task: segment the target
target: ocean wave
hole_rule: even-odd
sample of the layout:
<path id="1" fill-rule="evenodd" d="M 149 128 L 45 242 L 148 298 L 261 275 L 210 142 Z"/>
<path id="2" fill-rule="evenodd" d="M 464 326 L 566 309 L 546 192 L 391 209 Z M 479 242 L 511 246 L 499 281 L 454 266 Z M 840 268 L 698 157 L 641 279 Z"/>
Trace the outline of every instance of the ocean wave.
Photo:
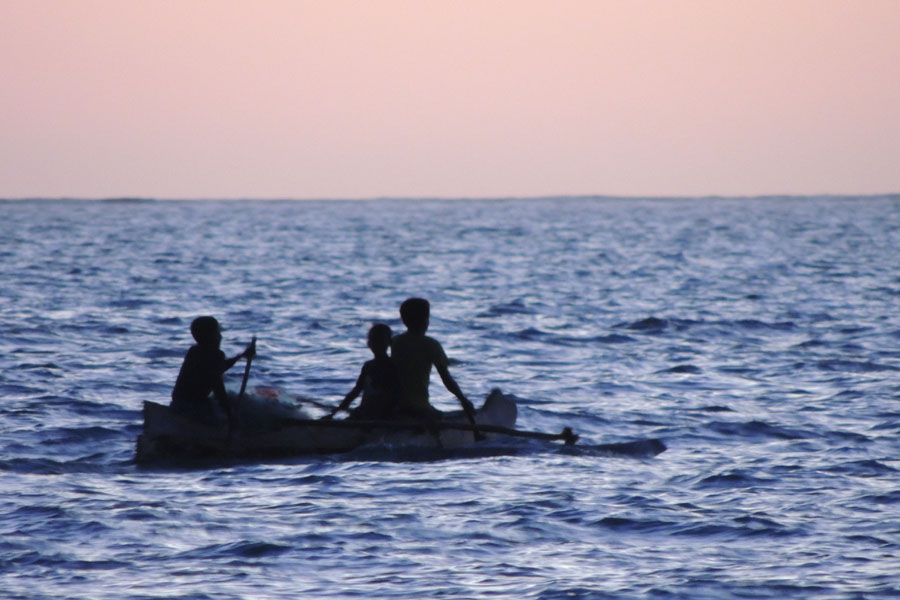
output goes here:
<path id="1" fill-rule="evenodd" d="M 605 517 L 593 523 L 593 525 L 597 526 L 617 532 L 632 533 L 646 533 L 650 532 L 655 533 L 663 533 L 672 530 L 678 523 L 674 521 L 667 521 L 656 519 L 638 519 L 626 517 L 612 517 Z"/>
<path id="2" fill-rule="evenodd" d="M 823 371 L 838 372 L 866 373 L 884 371 L 895 371 L 900 370 L 897 366 L 878 363 L 872 361 L 840 359 L 830 359 L 826 360 L 821 360 L 816 362 L 817 367 Z"/>
<path id="3" fill-rule="evenodd" d="M 252 560 L 278 556 L 291 551 L 292 547 L 288 545 L 259 541 L 244 540 L 225 544 L 215 544 L 202 547 L 177 554 L 174 558 L 181 561 L 206 560 L 235 561 L 243 563 L 247 559 Z"/>
<path id="4" fill-rule="evenodd" d="M 789 440 L 808 439 L 818 437 L 815 433 L 782 426 L 773 425 L 760 421 L 753 420 L 745 422 L 715 421 L 707 423 L 706 428 L 719 434 L 734 437 L 757 438 Z"/>
<path id="5" fill-rule="evenodd" d="M 63 553 L 46 553 L 32 550 L 10 554 L 0 557 L 0 568 L 10 572 L 14 571 L 24 573 L 36 568 L 40 570 L 50 570 L 58 572 L 77 571 L 112 570 L 128 569 L 132 566 L 129 562 L 123 561 L 99 559 L 95 560 L 73 559 Z M 28 594 L 27 598 L 39 597 Z"/>
<path id="6" fill-rule="evenodd" d="M 510 315 L 527 315 L 536 314 L 534 308 L 528 307 L 523 300 L 516 300 L 508 302 L 496 304 L 492 305 L 488 310 L 476 315 L 477 318 L 487 318 L 504 317 Z"/>
<path id="7" fill-rule="evenodd" d="M 864 495 L 859 499 L 865 502 L 870 502 L 874 504 L 887 504 L 891 505 L 896 504 L 900 504 L 900 490 L 879 494 Z"/>
<path id="8" fill-rule="evenodd" d="M 688 364 L 682 364 L 659 371 L 656 373 L 687 374 L 698 374 L 702 373 L 702 369 L 694 365 Z"/>
<path id="9" fill-rule="evenodd" d="M 385 597 L 648 598 L 794 598 L 888 596 L 896 591 L 889 526 L 897 509 L 898 364 L 895 253 L 900 225 L 900 198 L 877 200 L 622 200 L 286 203 L 225 202 L 4 204 L 0 269 L 8 302 L 0 306 L 0 469 L 6 530 L 0 545 L 0 587 L 11 597 Z M 432 300 L 431 334 L 453 357 L 452 374 L 469 395 L 498 381 L 519 395 L 521 429 L 555 432 L 569 425 L 583 437 L 573 446 L 529 440 L 481 445 L 459 452 L 367 448 L 340 455 L 254 461 L 213 460 L 142 467 L 133 462 L 143 400 L 166 401 L 190 340 L 189 323 L 198 314 L 216 314 L 226 330 L 222 349 L 231 355 L 255 333 L 265 348 L 252 363 L 250 385 L 279 386 L 311 398 L 341 398 L 369 358 L 364 332 L 374 320 L 402 329 L 396 307 L 411 294 Z M 457 404 L 432 372 L 432 402 L 446 409 Z M 233 387 L 242 380 L 241 362 L 225 376 Z"/>
<path id="10" fill-rule="evenodd" d="M 699 479 L 694 487 L 701 490 L 714 490 L 742 488 L 770 487 L 776 483 L 776 479 L 759 476 L 745 470 L 737 469 L 720 473 Z"/>
<path id="11" fill-rule="evenodd" d="M 801 529 L 794 529 L 781 526 L 752 526 L 721 523 L 698 523 L 690 525 L 677 527 L 670 535 L 677 536 L 683 536 L 698 537 L 711 540 L 716 539 L 732 539 L 766 537 L 778 538 L 802 536 L 808 535 Z"/>
<path id="12" fill-rule="evenodd" d="M 620 326 L 629 330 L 650 333 L 659 333 L 668 328 L 670 320 L 653 317 L 649 317 L 644 319 L 621 325 Z"/>
<path id="13" fill-rule="evenodd" d="M 97 453 L 91 453 L 66 460 L 59 460 L 42 457 L 20 457 L 4 459 L 0 459 L 0 471 L 20 474 L 43 475 L 79 474 L 95 473 L 111 473 L 125 464 L 115 465 L 111 464 L 110 459 L 111 455 L 128 455 L 132 452 L 128 448 L 114 447 L 107 452 Z"/>
<path id="14" fill-rule="evenodd" d="M 828 467 L 822 470 L 833 473 L 845 474 L 860 477 L 875 477 L 884 475 L 898 473 L 897 469 L 877 460 L 871 459 L 867 460 L 848 461 Z"/>

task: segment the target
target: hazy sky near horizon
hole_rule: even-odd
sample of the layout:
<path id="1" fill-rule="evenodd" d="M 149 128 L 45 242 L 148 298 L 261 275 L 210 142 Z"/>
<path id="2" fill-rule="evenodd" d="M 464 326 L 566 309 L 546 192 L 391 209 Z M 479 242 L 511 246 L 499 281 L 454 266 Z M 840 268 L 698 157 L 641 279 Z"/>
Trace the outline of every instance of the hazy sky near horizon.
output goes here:
<path id="1" fill-rule="evenodd" d="M 900 0 L 120 0 L 0 0 L 0 197 L 343 198 L 387 196 L 525 196 L 563 194 L 654 195 L 730 195 L 900 192 Z"/>

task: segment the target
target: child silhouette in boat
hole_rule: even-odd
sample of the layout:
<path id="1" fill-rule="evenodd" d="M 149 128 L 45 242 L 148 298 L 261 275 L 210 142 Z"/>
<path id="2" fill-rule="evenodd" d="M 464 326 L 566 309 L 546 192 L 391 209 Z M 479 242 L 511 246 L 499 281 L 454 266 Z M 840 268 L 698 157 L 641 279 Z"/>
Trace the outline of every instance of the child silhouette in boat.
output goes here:
<path id="1" fill-rule="evenodd" d="M 470 421 L 474 423 L 474 408 L 449 372 L 449 361 L 440 343 L 435 339 L 426 335 L 430 320 L 430 305 L 427 300 L 420 298 L 409 298 L 400 305 L 401 320 L 407 328 L 406 332 L 396 335 L 392 341 L 392 359 L 399 372 L 402 391 L 401 401 L 398 412 L 401 416 L 430 420 L 440 420 L 443 414 L 429 403 L 429 385 L 432 366 L 436 369 L 446 389 L 456 396 Z"/>
<path id="2" fill-rule="evenodd" d="M 220 348 L 222 337 L 218 321 L 212 316 L 200 316 L 191 323 L 191 332 L 196 343 L 187 352 L 180 369 L 172 394 L 171 408 L 175 412 L 193 420 L 210 423 L 220 420 L 215 407 L 216 401 L 230 421 L 230 409 L 223 379 L 223 374 L 242 358 L 252 359 L 255 353 L 252 342 L 242 353 L 228 359 Z"/>
<path id="3" fill-rule="evenodd" d="M 396 411 L 400 397 L 400 381 L 398 371 L 388 354 L 391 344 L 392 332 L 389 326 L 382 324 L 375 324 L 368 332 L 367 344 L 375 357 L 364 364 L 354 387 L 345 397 L 338 407 L 333 410 L 327 418 L 331 418 L 338 412 L 342 410 L 350 412 L 350 419 L 373 420 L 383 420 L 392 418 Z M 356 409 L 349 411 L 349 406 L 362 392 L 362 400 Z"/>

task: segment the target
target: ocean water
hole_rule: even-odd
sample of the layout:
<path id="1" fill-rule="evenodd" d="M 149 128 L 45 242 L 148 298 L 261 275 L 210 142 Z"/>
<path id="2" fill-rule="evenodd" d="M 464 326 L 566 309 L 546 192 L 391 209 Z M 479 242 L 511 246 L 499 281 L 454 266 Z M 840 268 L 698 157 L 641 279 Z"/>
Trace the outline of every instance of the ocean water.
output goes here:
<path id="1" fill-rule="evenodd" d="M 830 198 L 696 199 L 387 200 L 335 202 L 5 202 L 0 210 L 0 597 L 93 599 L 508 598 L 541 600 L 627 598 L 892 598 L 900 593 L 900 197 Z M 519 428 L 555 432 L 568 425 L 583 437 L 574 448 L 531 440 L 511 440 L 482 451 L 437 456 L 364 449 L 347 455 L 139 466 L 133 462 L 143 400 L 166 402 L 185 351 L 192 317 L 212 313 L 223 323 L 225 352 L 235 354 L 255 335 L 260 339 L 250 381 L 335 404 L 349 390 L 367 353 L 364 333 L 375 320 L 400 329 L 397 307 L 409 295 L 432 301 L 431 334 L 444 344 L 459 384 L 475 402 L 496 386 L 519 399 Z M 668 449 L 658 456 L 597 451 L 598 443 L 661 438 Z M 432 381 L 433 404 L 452 410 L 453 398 Z M 241 364 L 227 375 L 231 386 L 240 381 Z"/>

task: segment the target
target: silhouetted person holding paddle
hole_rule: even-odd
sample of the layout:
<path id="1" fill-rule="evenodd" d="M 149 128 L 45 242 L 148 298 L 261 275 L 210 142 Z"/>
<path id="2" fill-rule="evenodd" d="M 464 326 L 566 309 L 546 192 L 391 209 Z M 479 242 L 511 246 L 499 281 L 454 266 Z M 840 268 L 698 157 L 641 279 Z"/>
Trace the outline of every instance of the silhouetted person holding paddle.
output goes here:
<path id="1" fill-rule="evenodd" d="M 403 416 L 433 420 L 439 420 L 443 414 L 429 403 L 429 386 L 431 367 L 435 367 L 446 389 L 456 396 L 470 421 L 474 423 L 474 407 L 461 390 L 449 371 L 449 361 L 440 343 L 435 339 L 425 335 L 429 325 L 430 313 L 430 305 L 427 300 L 420 298 L 409 298 L 400 305 L 400 316 L 408 331 L 395 336 L 392 341 L 392 359 L 398 368 L 402 390 L 402 398 L 398 413 Z"/>
<path id="2" fill-rule="evenodd" d="M 350 414 L 350 419 L 375 420 L 385 420 L 393 417 L 400 400 L 401 388 L 398 370 L 396 366 L 388 355 L 388 350 L 391 345 L 392 332 L 389 326 L 382 324 L 376 324 L 369 329 L 367 343 L 374 356 L 372 360 L 367 361 L 363 366 L 355 386 L 345 397 L 338 407 L 334 409 L 327 418 L 332 418 L 338 411 L 347 410 Z M 362 392 L 362 399 L 359 406 L 352 411 L 348 410 L 352 401 Z"/>
<path id="3" fill-rule="evenodd" d="M 214 399 L 218 402 L 227 417 L 231 421 L 230 409 L 222 375 L 242 358 L 252 359 L 255 353 L 254 343 L 249 344 L 244 352 L 228 359 L 220 348 L 222 338 L 218 321 L 209 315 L 195 318 L 191 325 L 191 333 L 197 343 L 188 350 L 183 362 L 172 393 L 172 401 L 170 405 L 173 411 L 194 420 L 210 423 L 217 421 Z"/>

